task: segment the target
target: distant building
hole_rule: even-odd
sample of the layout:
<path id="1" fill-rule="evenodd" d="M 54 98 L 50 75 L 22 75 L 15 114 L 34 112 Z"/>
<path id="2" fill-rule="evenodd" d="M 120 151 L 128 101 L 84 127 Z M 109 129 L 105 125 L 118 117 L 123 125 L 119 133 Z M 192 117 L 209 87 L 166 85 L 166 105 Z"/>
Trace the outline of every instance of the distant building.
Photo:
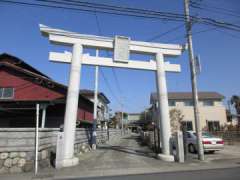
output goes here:
<path id="1" fill-rule="evenodd" d="M 220 130 L 220 127 L 225 125 L 227 122 L 226 109 L 223 103 L 224 96 L 216 92 L 200 92 L 198 93 L 199 101 L 199 106 L 200 116 L 201 128 L 204 129 L 211 131 L 216 131 Z M 185 125 L 186 126 L 188 130 L 195 130 L 194 115 L 192 96 L 192 93 L 188 92 L 170 92 L 169 94 L 168 92 L 169 106 L 170 110 L 175 108 L 181 110 L 181 111 L 184 116 L 183 121 L 183 125 Z M 158 105 L 157 99 L 157 95 L 156 93 L 152 93 L 150 98 L 150 102 L 152 106 L 153 116 L 154 119 L 156 119 L 156 108 Z"/>
<path id="2" fill-rule="evenodd" d="M 18 58 L 7 54 L 1 54 L 0 57 L 0 127 L 34 127 L 36 118 L 36 104 L 40 104 L 41 109 L 40 112 L 40 123 L 41 127 L 60 127 L 64 122 L 65 107 L 66 101 L 67 87 L 64 85 L 56 82 L 47 76 L 26 63 Z M 79 97 L 79 101 L 77 119 L 78 126 L 91 126 L 93 119 L 93 103 L 85 97 L 80 94 Z"/>
<path id="3" fill-rule="evenodd" d="M 97 116 L 97 125 L 100 129 L 100 127 L 106 128 L 107 124 L 107 123 L 109 120 L 109 109 L 108 105 L 110 102 L 108 98 L 103 94 L 105 93 L 99 92 L 98 95 Z M 84 90 L 80 90 L 80 94 L 89 99 L 90 101 L 94 103 L 94 92 L 93 90 L 89 90 L 83 89 Z"/>
<path id="4" fill-rule="evenodd" d="M 128 113 L 127 119 L 127 123 L 130 124 L 134 124 L 138 123 L 141 119 L 141 115 L 143 114 L 139 113 Z"/>
<path id="5" fill-rule="evenodd" d="M 140 126 L 143 119 L 142 118 L 142 114 L 140 113 L 128 113 L 127 118 L 127 122 L 128 128 L 132 131 L 136 131 L 138 126 Z"/>

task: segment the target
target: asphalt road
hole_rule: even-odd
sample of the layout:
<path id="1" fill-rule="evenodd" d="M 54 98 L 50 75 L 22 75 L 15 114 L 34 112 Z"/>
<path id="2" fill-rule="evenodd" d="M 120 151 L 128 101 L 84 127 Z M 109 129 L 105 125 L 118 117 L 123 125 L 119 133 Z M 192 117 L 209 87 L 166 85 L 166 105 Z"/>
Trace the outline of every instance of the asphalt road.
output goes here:
<path id="1" fill-rule="evenodd" d="M 240 180 L 240 167 L 237 168 L 221 169 L 204 170 L 192 171 L 171 172 L 167 173 L 160 173 L 148 174 L 132 175 L 120 176 L 104 177 L 84 178 L 74 178 L 73 180 L 81 179 L 88 180 Z"/>

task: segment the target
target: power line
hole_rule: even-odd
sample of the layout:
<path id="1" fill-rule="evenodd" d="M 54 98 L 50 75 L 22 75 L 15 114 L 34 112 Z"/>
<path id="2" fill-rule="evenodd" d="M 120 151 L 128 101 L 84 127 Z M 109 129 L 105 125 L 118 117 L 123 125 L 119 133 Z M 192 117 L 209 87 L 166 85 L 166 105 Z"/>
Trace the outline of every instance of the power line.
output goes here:
<path id="1" fill-rule="evenodd" d="M 37 6 L 43 6 L 55 8 L 59 8 L 63 9 L 65 8 L 71 10 L 86 11 L 94 13 L 96 12 L 101 13 L 116 15 L 129 16 L 137 17 L 141 18 L 145 18 L 156 19 L 164 20 L 181 21 L 181 19 L 179 19 L 184 17 L 177 17 L 179 16 L 178 14 L 163 12 L 159 12 L 160 14 L 145 12 L 140 12 L 121 9 L 113 9 L 95 6 L 91 6 L 81 5 L 63 2 L 59 2 L 55 1 L 55 4 L 52 0 L 51 3 L 52 4 L 45 4 L 20 2 L 16 1 L 6 0 L 1 0 L 4 2 L 8 3 L 19 4 Z M 63 4 L 66 5 L 71 5 L 69 6 L 58 6 Z M 50 1 L 45 0 L 44 2 L 50 2 Z M 74 7 L 72 6 L 78 6 L 78 8 Z M 56 4 L 58 5 L 53 5 Z M 44 0 L 40 0 L 42 1 Z"/>
<path id="2" fill-rule="evenodd" d="M 120 6 L 115 6 L 104 4 L 92 3 L 86 2 L 82 2 L 71 0 L 65 1 L 67 0 L 61 0 L 66 3 L 63 4 L 71 5 L 75 5 L 94 8 L 99 8 L 104 9 L 117 11 L 122 12 L 139 13 L 147 15 L 159 15 L 167 17 L 176 18 L 183 18 L 183 20 L 185 19 L 184 15 L 175 13 L 164 12 L 149 10 L 143 9 L 131 8 Z M 197 17 L 191 16 L 191 19 L 196 19 L 196 21 L 200 21 L 200 22 L 204 20 L 204 21 L 206 21 L 202 23 L 213 24 L 220 26 L 218 27 L 223 27 L 223 23 L 221 22 L 217 22 L 216 20 L 212 20 L 208 18 L 200 18 L 200 19 Z M 48 0 L 37 0 L 39 1 L 56 3 L 58 1 Z M 73 4 L 71 3 L 69 3 L 69 1 L 74 2 Z M 228 25 L 235 26 L 233 25 L 228 23 Z M 209 21 L 210 22 L 205 22 L 207 21 Z M 240 26 L 237 27 L 240 28 Z M 226 22 L 225 24 L 227 25 Z M 216 24 L 217 23 L 219 24 Z"/>
<path id="3" fill-rule="evenodd" d="M 206 11 L 212 13 L 224 15 L 230 16 L 238 18 L 240 18 L 240 15 L 235 15 L 230 13 L 226 13 L 213 9 L 205 7 L 205 8 L 199 6 L 193 5 L 191 5 L 192 8 L 201 10 Z"/>
<path id="4" fill-rule="evenodd" d="M 70 1 L 75 3 L 69 3 L 69 0 L 68 1 L 64 0 L 61 0 L 66 3 L 64 4 L 70 5 L 74 5 L 87 7 L 104 9 L 118 11 L 122 13 L 123 12 L 140 13 L 142 16 L 142 14 L 149 15 L 160 15 L 165 17 L 178 18 L 183 18 L 183 20 L 185 19 L 184 15 L 175 13 L 164 12 L 149 10 L 143 9 L 131 8 L 120 6 L 115 6 L 104 4 L 92 3 L 86 2 L 82 2 L 71 0 Z M 233 30 L 236 28 L 240 28 L 240 26 L 235 25 L 227 23 L 219 22 L 215 20 L 213 20 L 209 18 L 203 18 L 193 17 L 193 15 L 191 18 L 196 20 L 194 21 L 198 21 L 209 25 L 216 25 L 223 28 L 224 26 L 225 25 L 232 26 L 227 28 L 231 28 Z M 59 1 L 47 0 L 37 0 L 39 1 L 55 3 Z"/>
<path id="5" fill-rule="evenodd" d="M 230 16 L 238 18 L 240 17 L 240 14 L 227 9 L 223 8 L 216 7 L 203 4 L 200 4 L 196 2 L 191 2 L 190 6 L 193 8 L 201 10 L 207 11 L 211 13 L 214 13 L 224 15 Z"/>
<path id="6" fill-rule="evenodd" d="M 177 36 L 174 38 L 170 39 L 167 41 L 165 42 L 168 43 L 169 43 L 173 41 L 181 39 L 185 39 L 186 37 L 186 33 L 183 37 L 183 35 Z"/>
<path id="7" fill-rule="evenodd" d="M 96 3 L 85 2 L 73 0 L 61 0 L 62 3 L 69 5 L 75 5 L 92 8 L 99 8 L 107 10 L 111 10 L 123 12 L 134 13 L 139 13 L 139 12 L 146 15 L 159 15 L 173 17 L 181 16 L 182 18 L 185 17 L 181 14 L 174 13 L 168 12 L 163 12 L 151 10 L 146 9 L 132 8 L 121 6 L 112 5 Z M 50 2 L 55 3 L 53 2 L 58 2 L 60 1 L 48 0 L 36 0 L 39 1 L 46 2 Z"/>
<path id="8" fill-rule="evenodd" d="M 240 38 L 240 36 L 238 36 L 229 32 L 222 30 L 221 30 L 217 27 L 212 27 L 214 28 L 209 28 L 202 30 L 193 32 L 192 35 L 196 35 L 207 32 L 215 30 L 222 33 L 226 33 L 225 34 L 234 38 Z M 175 40 L 181 39 L 185 39 L 186 37 L 186 33 L 184 36 L 180 35 L 181 36 L 176 36 L 176 37 L 165 42 L 167 43 L 171 42 Z M 201 1 L 203 0 L 198 0 Z"/>
<path id="9" fill-rule="evenodd" d="M 216 31 L 221 32 L 233 38 L 237 38 L 240 39 L 240 36 L 238 36 L 229 32 L 218 29 L 215 29 Z"/>
<path id="10" fill-rule="evenodd" d="M 164 13 L 170 15 L 174 15 L 174 16 L 179 18 L 181 17 L 185 18 L 184 15 L 180 14 L 165 12 L 154 11 L 150 10 L 152 11 L 142 9 L 130 8 L 128 8 L 120 6 L 111 6 L 104 4 L 98 4 L 94 3 L 84 2 L 85 3 L 94 5 L 101 6 L 101 8 L 104 8 L 106 6 L 112 10 L 111 8 L 115 8 L 114 11 L 115 10 L 119 10 L 119 9 L 116 9 L 116 8 L 120 8 L 120 12 L 121 11 L 124 10 L 126 10 L 127 9 L 129 13 L 129 10 L 136 12 L 140 12 L 142 15 L 142 13 L 146 13 L 146 12 L 151 14 L 152 16 L 153 12 L 155 15 L 157 12 L 158 16 L 160 12 L 162 16 L 163 14 Z M 210 23 L 216 23 L 216 20 L 215 20 Z M 220 26 L 224 25 L 222 24 L 224 23 L 220 22 Z M 208 18 L 204 18 L 206 20 L 211 20 Z M 196 17 L 191 17 L 194 18 L 198 18 Z M 201 21 L 203 18 L 200 18 Z M 78 3 L 80 3 L 79 0 Z M 62 0 L 65 1 L 67 0 Z M 75 0 L 74 2 L 76 2 Z M 82 1 L 81 3 L 83 3 Z"/>
<path id="11" fill-rule="evenodd" d="M 100 73 L 101 73 L 104 80 L 108 88 L 112 95 L 117 101 L 120 105 L 121 103 L 121 102 L 115 94 L 110 85 L 110 84 L 102 70 L 103 69 L 100 69 Z"/>
<path id="12" fill-rule="evenodd" d="M 4 0 L 0 1 L 3 2 L 12 4 L 16 4 L 41 7 L 55 8 L 71 10 L 84 11 L 97 13 L 96 12 L 118 15 L 132 16 L 147 18 L 157 18 L 163 20 L 180 21 L 184 20 L 184 19 L 183 15 L 174 13 L 164 12 L 155 11 L 142 9 L 130 8 L 119 6 L 109 6 L 111 5 L 93 3 L 76 1 L 70 0 L 73 2 L 83 3 L 90 4 L 92 8 L 93 7 L 96 9 L 89 9 L 77 8 L 73 7 L 59 6 L 59 4 L 63 3 L 58 1 L 58 5 L 43 4 L 39 4 L 33 3 L 23 2 L 8 0 Z M 213 29 L 222 28 L 236 31 L 240 32 L 240 26 L 230 23 L 217 21 L 213 19 L 207 18 L 195 17 L 191 16 L 190 18 L 194 21 L 200 23 L 202 23 L 208 25 L 214 26 L 217 28 L 210 28 Z M 148 13 L 150 13 L 150 15 L 159 15 L 157 16 L 150 16 L 135 14 L 124 14 L 125 9 L 129 10 L 128 11 L 132 10 L 132 12 L 139 13 L 143 14 L 143 12 Z M 111 10 L 114 10 L 110 12 L 108 12 L 99 10 L 100 5 L 102 9 L 105 5 L 109 8 L 116 8 Z M 113 11 L 117 8 L 120 8 L 118 12 Z M 197 1 L 192 1 L 193 3 L 197 3 Z M 169 15 L 171 15 L 171 18 L 169 18 Z M 175 30 L 171 30 L 172 33 Z M 43 1 L 44 0 L 37 0 L 39 1 Z M 94 7 L 93 5 L 98 5 Z M 119 13 L 120 9 L 122 11 Z M 173 16 L 174 17 L 176 18 L 174 20 Z M 159 36 L 161 37 L 161 33 Z M 177 26 L 176 29 L 178 29 Z"/>
<path id="13" fill-rule="evenodd" d="M 122 95 L 123 97 L 123 92 L 118 79 L 116 72 L 114 68 L 112 68 L 113 76 L 116 82 L 117 86 L 117 87 L 119 91 Z"/>
<path id="14" fill-rule="evenodd" d="M 121 100 L 117 99 L 119 98 L 116 99 L 120 105 L 123 106 L 123 92 L 121 87 L 119 81 L 118 77 L 114 68 L 112 67 L 111 69 L 118 89 L 121 94 Z M 98 30 L 100 35 L 102 35 L 102 32 L 98 16 L 96 12 L 95 11 L 95 16 Z M 111 88 L 108 87 L 111 92 L 113 94 L 113 98 L 114 97 L 117 98 L 116 97 Z M 106 76 L 105 76 L 103 71 L 100 72 L 103 74 L 105 82 L 107 80 Z M 107 86 L 110 86 L 108 82 L 108 81 L 106 82 Z M 128 106 L 129 108 L 131 107 L 126 104 L 124 104 L 124 106 Z M 109 57 L 109 54 L 107 50 L 107 54 Z"/>
<path id="15" fill-rule="evenodd" d="M 235 38 L 240 38 L 240 36 L 238 36 L 236 35 L 223 30 L 221 30 L 215 27 L 216 28 L 209 28 L 202 30 L 191 33 L 195 35 L 196 35 L 207 32 L 215 30 L 216 31 L 223 33 L 225 33 L 225 34 Z"/>
<path id="16" fill-rule="evenodd" d="M 221 11 L 230 13 L 234 14 L 238 16 L 240 15 L 239 12 L 235 11 L 231 9 L 228 9 L 220 7 L 209 5 L 202 3 L 196 2 L 191 1 L 191 4 L 193 4 L 206 7 L 214 9 L 222 10 Z M 207 3 L 209 4 L 209 2 Z"/>
<path id="17" fill-rule="evenodd" d="M 122 92 L 118 79 L 115 71 L 113 67 L 110 69 L 112 69 L 113 75 L 115 79 L 115 81 L 120 92 L 121 94 Z M 98 30 L 100 35 L 102 35 L 102 33 L 100 23 L 98 17 L 97 12 L 95 12 L 95 15 L 97 27 Z M 107 79 L 105 76 L 103 71 L 101 71 L 101 72 L 105 78 L 104 79 L 104 80 Z M 106 84 L 108 84 L 107 81 Z M 112 94 L 114 94 L 113 91 Z M 117 101 L 119 101 L 118 98 Z M 108 54 L 108 51 L 107 52 Z M 108 55 L 109 57 L 109 54 Z M 110 89 L 111 91 L 111 88 Z M 115 95 L 114 96 L 115 98 Z"/>
<path id="18" fill-rule="evenodd" d="M 45 4 L 33 3 L 23 2 L 8 0 L 2 0 L 1 2 L 16 4 L 35 6 L 43 7 L 56 8 L 72 10 L 84 11 L 91 12 L 97 12 L 109 14 L 128 16 L 131 16 L 145 18 L 151 18 L 163 20 L 174 21 L 184 21 L 185 17 L 181 14 L 166 12 L 156 11 L 141 9 L 132 8 L 128 8 L 120 6 L 111 6 L 112 8 L 111 10 L 110 7 L 105 8 L 106 4 L 101 4 L 97 6 L 93 6 L 91 3 L 91 7 L 84 5 L 74 4 L 64 3 L 64 5 L 62 1 L 51 1 L 51 4 L 46 4 L 46 2 L 50 2 L 50 0 L 44 0 Z M 200 17 L 190 16 L 191 20 L 200 23 L 207 25 L 215 26 L 221 28 L 232 30 L 240 32 L 240 27 L 239 25 L 233 24 L 226 22 L 218 21 L 210 18 L 204 17 Z M 78 5 L 78 8 L 74 7 Z"/>
<path id="19" fill-rule="evenodd" d="M 103 78 L 106 83 L 106 84 L 111 92 L 114 98 L 116 98 L 117 101 L 121 104 L 122 104 L 117 97 L 110 86 L 104 73 L 100 68 L 100 71 L 102 74 L 104 78 Z M 117 86 L 120 92 L 121 91 L 122 93 L 121 87 L 120 87 L 118 79 L 116 73 L 112 67 L 112 69 L 115 80 L 117 84 Z M 100 25 L 97 14 L 96 15 L 96 11 L 93 13 L 95 14 L 98 30 L 100 35 L 102 34 L 101 30 Z M 24 2 L 16 2 L 17 3 L 19 3 L 23 5 L 41 5 L 39 4 L 35 4 Z M 45 4 L 40 6 L 47 7 L 53 7 Z M 3 2 L 6 2 L 15 3 L 15 2 L 12 1 L 7 1 L 3 0 Z M 64 9 L 66 8 L 63 7 L 58 7 Z M 54 7 L 56 7 L 55 5 Z"/>
<path id="20" fill-rule="evenodd" d="M 197 35 L 207 32 L 215 30 L 222 33 L 226 33 L 225 34 L 234 38 L 239 38 L 240 40 L 240 36 L 238 36 L 229 32 L 224 31 L 219 29 L 215 27 L 216 28 L 209 28 L 202 30 L 193 32 L 192 35 Z M 168 43 L 169 43 L 173 41 L 181 39 L 185 39 L 186 37 L 186 33 L 184 36 L 180 35 L 181 36 L 177 36 L 174 38 L 170 39 L 167 41 L 165 42 Z"/>
<path id="21" fill-rule="evenodd" d="M 164 36 L 175 31 L 177 31 L 177 30 L 182 28 L 183 26 L 184 28 L 184 24 L 181 24 L 177 26 L 168 30 L 168 31 L 162 33 L 154 36 L 153 37 L 148 39 L 147 41 L 152 41 L 156 39 L 160 39 L 159 38 Z"/>

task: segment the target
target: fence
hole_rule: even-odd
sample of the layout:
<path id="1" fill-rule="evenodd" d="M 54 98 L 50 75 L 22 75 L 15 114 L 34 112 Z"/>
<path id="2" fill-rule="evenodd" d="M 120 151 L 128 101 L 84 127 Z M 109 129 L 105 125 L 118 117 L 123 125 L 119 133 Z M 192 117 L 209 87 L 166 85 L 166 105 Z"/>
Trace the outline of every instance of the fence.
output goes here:
<path id="1" fill-rule="evenodd" d="M 225 139 L 223 140 L 230 144 L 237 143 L 235 142 L 240 142 L 240 131 L 217 131 L 215 132 L 210 132 L 214 135 L 222 138 Z"/>

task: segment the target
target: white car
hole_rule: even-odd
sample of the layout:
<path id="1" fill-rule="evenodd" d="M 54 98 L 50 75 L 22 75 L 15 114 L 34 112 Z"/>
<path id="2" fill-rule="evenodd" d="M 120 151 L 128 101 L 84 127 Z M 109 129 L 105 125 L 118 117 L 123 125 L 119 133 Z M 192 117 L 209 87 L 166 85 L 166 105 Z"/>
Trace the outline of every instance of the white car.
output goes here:
<path id="1" fill-rule="evenodd" d="M 213 152 L 218 151 L 224 148 L 224 143 L 223 139 L 216 137 L 206 132 L 204 132 L 202 133 L 203 143 L 203 147 L 205 152 L 215 153 Z M 197 142 L 196 133 L 193 131 L 187 131 L 187 143 L 188 149 L 190 153 L 196 153 L 197 151 Z"/>

